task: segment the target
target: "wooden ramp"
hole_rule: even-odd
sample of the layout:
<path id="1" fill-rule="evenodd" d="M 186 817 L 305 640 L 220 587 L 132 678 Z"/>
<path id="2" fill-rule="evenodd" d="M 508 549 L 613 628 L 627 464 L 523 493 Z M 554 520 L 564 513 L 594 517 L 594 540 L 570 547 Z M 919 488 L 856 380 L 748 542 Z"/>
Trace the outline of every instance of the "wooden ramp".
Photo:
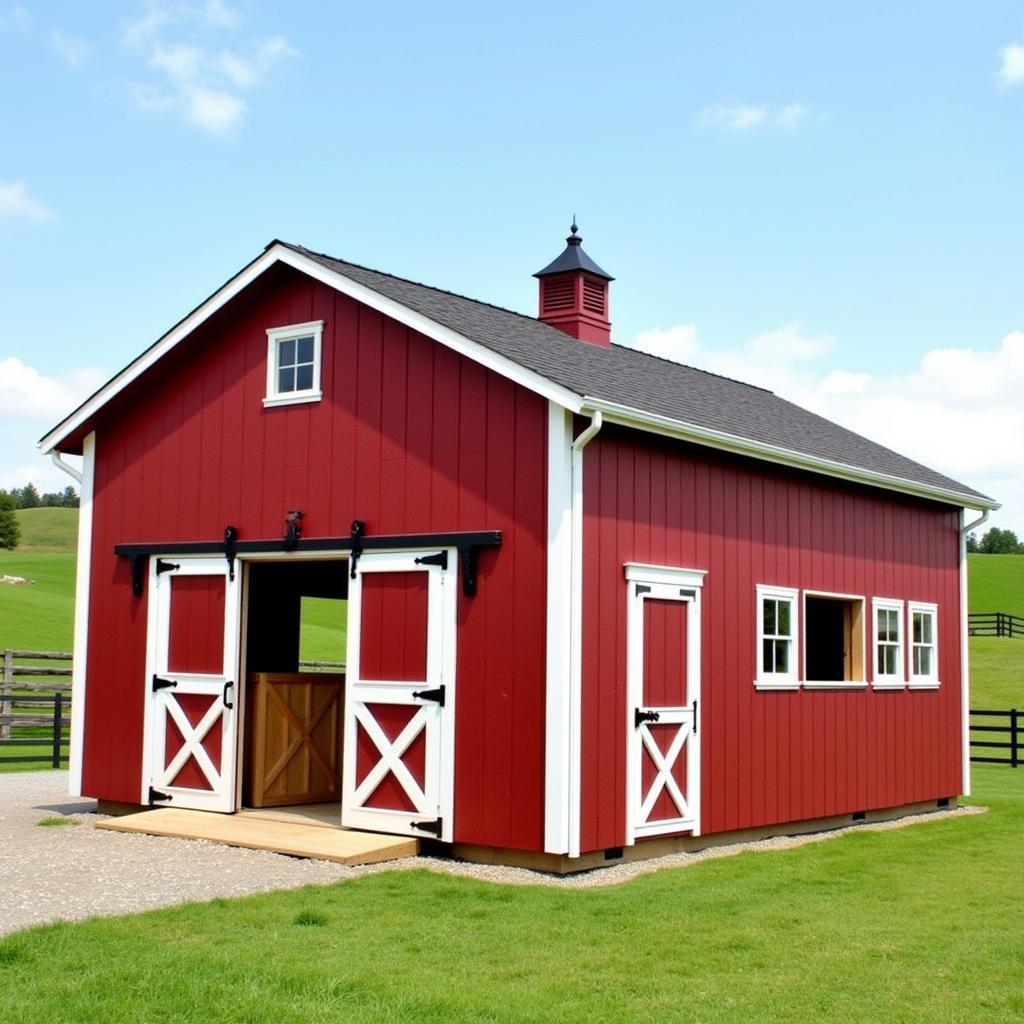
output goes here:
<path id="1" fill-rule="evenodd" d="M 189 839 L 203 839 L 232 846 L 269 851 L 298 857 L 326 860 L 353 866 L 383 862 L 418 855 L 418 839 L 384 835 L 293 821 L 274 820 L 247 814 L 227 814 L 172 808 L 159 808 L 104 820 L 95 825 L 101 829 Z"/>

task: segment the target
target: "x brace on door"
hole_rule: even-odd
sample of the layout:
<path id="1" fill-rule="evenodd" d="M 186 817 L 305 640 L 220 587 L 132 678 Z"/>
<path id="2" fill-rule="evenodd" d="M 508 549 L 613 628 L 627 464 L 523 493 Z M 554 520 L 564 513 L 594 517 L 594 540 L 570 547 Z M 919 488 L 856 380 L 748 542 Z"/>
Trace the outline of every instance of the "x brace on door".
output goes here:
<path id="1" fill-rule="evenodd" d="M 353 709 L 357 720 L 380 753 L 380 760 L 367 774 L 354 792 L 353 803 L 361 807 L 389 772 L 393 774 L 419 813 L 426 813 L 427 799 L 426 795 L 402 760 L 403 755 L 426 726 L 426 714 L 422 708 L 417 711 L 392 743 L 374 718 L 362 705 L 356 704 Z"/>
<path id="2" fill-rule="evenodd" d="M 690 814 L 689 807 L 672 773 L 677 760 L 690 733 L 689 723 L 681 723 L 678 731 L 671 743 L 667 752 L 663 755 L 646 724 L 642 725 L 640 734 L 643 746 L 653 763 L 657 773 L 643 802 L 640 811 L 640 821 L 646 822 L 662 791 L 666 789 L 678 809 L 680 818 L 688 818 Z"/>
<path id="3" fill-rule="evenodd" d="M 212 727 L 219 722 L 223 711 L 222 702 L 214 700 L 197 725 L 193 727 L 173 696 L 168 696 L 166 706 L 167 712 L 179 731 L 184 741 L 182 746 L 163 770 L 159 785 L 172 785 L 178 774 L 190 758 L 194 759 L 213 790 L 217 789 L 221 776 L 202 744 Z"/>

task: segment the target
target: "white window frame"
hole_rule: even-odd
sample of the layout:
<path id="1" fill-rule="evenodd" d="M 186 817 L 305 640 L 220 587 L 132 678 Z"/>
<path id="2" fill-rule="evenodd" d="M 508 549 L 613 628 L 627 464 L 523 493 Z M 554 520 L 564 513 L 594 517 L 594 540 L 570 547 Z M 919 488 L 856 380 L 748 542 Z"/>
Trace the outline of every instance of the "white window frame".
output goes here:
<path id="1" fill-rule="evenodd" d="M 799 688 L 799 628 L 800 614 L 799 589 L 757 584 L 756 589 L 756 612 L 755 687 L 760 690 L 795 690 Z M 766 599 L 788 601 L 791 607 L 790 618 L 791 622 L 789 671 L 785 673 L 765 673 L 763 666 L 763 643 L 765 639 L 763 605 Z"/>
<path id="2" fill-rule="evenodd" d="M 907 657 L 909 689 L 938 689 L 940 685 L 938 670 L 939 649 L 938 638 L 938 605 L 934 603 L 914 601 L 907 601 Z M 914 662 L 913 617 L 915 613 L 930 614 L 932 619 L 932 641 L 930 645 L 916 645 L 920 646 L 930 646 L 932 650 L 931 671 L 928 675 L 917 675 L 914 670 Z"/>
<path id="3" fill-rule="evenodd" d="M 321 359 L 322 337 L 324 321 L 320 320 L 305 323 L 267 329 L 268 347 L 266 396 L 263 400 L 263 406 L 269 407 L 304 403 L 318 401 L 322 398 L 321 381 Z M 278 356 L 280 345 L 284 341 L 307 337 L 312 335 L 314 348 L 313 363 L 313 379 L 312 388 L 285 392 L 278 391 Z"/>
<path id="4" fill-rule="evenodd" d="M 801 662 L 803 685 L 804 689 L 834 689 L 843 690 L 867 688 L 866 644 L 867 628 L 861 628 L 861 656 L 862 678 L 848 680 L 811 680 L 807 679 L 806 662 L 807 631 L 805 626 L 802 637 L 801 650 Z M 802 595 L 801 609 L 806 625 L 806 602 L 808 598 L 821 598 L 849 602 L 860 602 L 863 616 L 867 612 L 868 604 L 864 595 L 830 592 L 815 590 L 803 590 Z"/>
<path id="5" fill-rule="evenodd" d="M 872 599 L 872 657 L 871 668 L 872 688 L 877 689 L 903 689 L 906 684 L 907 647 L 904 610 L 904 601 L 878 597 Z M 896 611 L 898 618 L 897 671 L 894 675 L 880 674 L 878 668 L 878 655 L 881 645 L 892 646 L 891 642 L 880 640 L 878 628 L 878 611 Z"/>

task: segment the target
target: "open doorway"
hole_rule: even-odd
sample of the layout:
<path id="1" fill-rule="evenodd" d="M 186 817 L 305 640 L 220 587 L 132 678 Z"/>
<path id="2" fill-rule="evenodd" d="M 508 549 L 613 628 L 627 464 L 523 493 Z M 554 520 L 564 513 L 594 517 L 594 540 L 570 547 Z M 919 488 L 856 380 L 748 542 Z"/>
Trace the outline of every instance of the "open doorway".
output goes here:
<path id="1" fill-rule="evenodd" d="M 343 559 L 311 561 L 255 561 L 248 564 L 246 578 L 246 623 L 244 640 L 245 690 L 245 716 L 242 743 L 242 808 L 269 818 L 299 819 L 337 826 L 340 822 L 343 720 L 347 642 L 348 561 Z"/>

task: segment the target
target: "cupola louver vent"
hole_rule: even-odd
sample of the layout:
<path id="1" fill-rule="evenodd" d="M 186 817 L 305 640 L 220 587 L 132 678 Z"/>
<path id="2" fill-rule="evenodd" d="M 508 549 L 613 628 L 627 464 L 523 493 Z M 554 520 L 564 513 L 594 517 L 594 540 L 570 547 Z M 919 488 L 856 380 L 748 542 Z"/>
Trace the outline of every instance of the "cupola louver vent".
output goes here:
<path id="1" fill-rule="evenodd" d="M 586 310 L 604 316 L 606 311 L 605 306 L 606 286 L 604 282 L 587 277 L 583 278 L 583 305 Z"/>
<path id="2" fill-rule="evenodd" d="M 544 281 L 543 296 L 544 312 L 570 308 L 574 305 L 574 281 L 570 278 L 565 277 L 561 278 L 551 278 Z"/>

